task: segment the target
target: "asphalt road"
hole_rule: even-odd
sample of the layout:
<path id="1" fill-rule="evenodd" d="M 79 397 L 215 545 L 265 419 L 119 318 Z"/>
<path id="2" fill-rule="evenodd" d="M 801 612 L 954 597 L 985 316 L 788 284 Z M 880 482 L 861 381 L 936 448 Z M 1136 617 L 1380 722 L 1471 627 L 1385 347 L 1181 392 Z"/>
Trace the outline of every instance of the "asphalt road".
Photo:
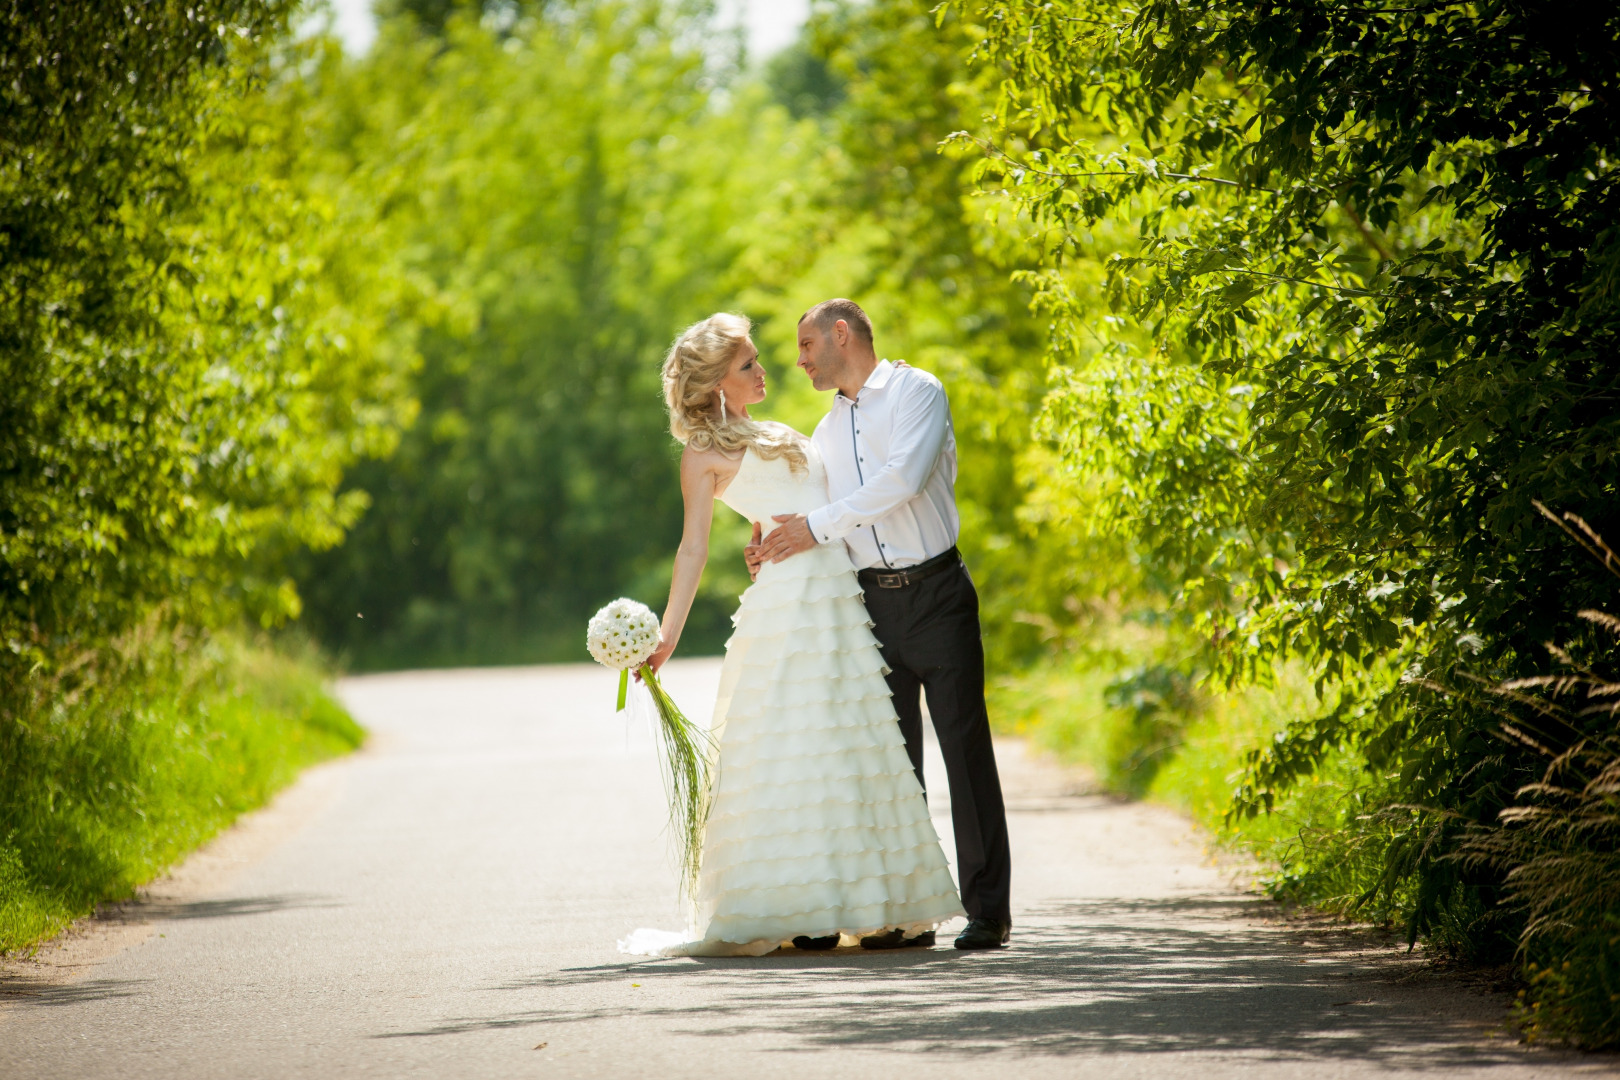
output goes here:
<path id="1" fill-rule="evenodd" d="M 1026 757 L 1016 741 L 1001 744 L 1016 864 L 1014 945 L 1000 952 L 790 953 L 750 959 L 631 960 L 616 953 L 614 939 L 639 926 L 679 928 L 651 739 L 612 713 L 613 678 L 593 666 L 386 675 L 345 680 L 341 695 L 376 737 L 363 753 L 321 769 L 133 903 L 81 928 L 0 976 L 0 1078 L 517 1077 L 1036 1077 L 1546 1077 L 1613 1072 L 1613 1060 L 1525 1049 L 1504 1032 L 1505 999 L 1428 970 L 1393 947 L 1320 923 L 1282 920 L 1209 862 L 1196 835 L 1171 813 L 1084 793 L 1074 775 Z M 712 660 L 671 664 L 667 684 L 692 715 L 707 715 L 719 667 Z M 948 838 L 945 792 L 932 799 Z"/>

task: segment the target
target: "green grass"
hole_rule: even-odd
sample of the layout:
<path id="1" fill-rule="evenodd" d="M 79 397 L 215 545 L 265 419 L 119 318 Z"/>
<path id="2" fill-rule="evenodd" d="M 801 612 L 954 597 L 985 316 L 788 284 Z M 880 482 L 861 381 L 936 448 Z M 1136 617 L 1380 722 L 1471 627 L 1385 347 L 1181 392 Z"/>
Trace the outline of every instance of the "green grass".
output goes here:
<path id="1" fill-rule="evenodd" d="M 1272 813 L 1240 818 L 1229 814 L 1250 753 L 1268 744 L 1291 721 L 1320 707 L 1305 676 L 1284 668 L 1273 687 L 1224 692 L 1187 685 L 1151 662 L 1165 653 L 1164 643 L 1143 627 L 1108 627 L 1093 648 L 994 682 L 990 704 L 998 729 L 1024 735 L 1048 753 L 1087 766 L 1108 789 L 1174 806 L 1208 828 L 1220 845 L 1249 852 L 1266 868 L 1264 884 L 1271 896 L 1366 922 L 1403 923 L 1419 901 L 1420 877 L 1411 874 L 1389 886 L 1386 877 L 1392 846 L 1404 841 L 1409 819 L 1381 811 L 1403 801 L 1401 775 L 1375 773 L 1354 749 L 1340 749 L 1277 798 Z M 1500 870 L 1513 869 L 1506 905 L 1489 905 L 1459 884 L 1420 938 L 1438 957 L 1493 968 L 1512 963 L 1521 983 L 1513 1018 L 1525 1038 L 1595 1048 L 1620 1047 L 1620 917 L 1614 903 L 1620 817 L 1614 779 L 1620 776 L 1620 738 L 1590 738 L 1563 756 L 1526 803 L 1528 814 L 1506 828 L 1476 834 L 1464 851 Z M 1502 930 L 1528 914 L 1541 919 L 1534 935 Z M 1620 678 L 1585 671 L 1595 686 L 1620 685 Z"/>
<path id="2" fill-rule="evenodd" d="M 1250 852 L 1275 871 L 1269 883 L 1274 894 L 1297 893 L 1290 878 L 1301 865 L 1318 865 L 1319 844 L 1330 843 L 1363 784 L 1356 759 L 1346 753 L 1280 799 L 1272 813 L 1237 819 L 1229 816 L 1249 752 L 1269 742 L 1291 719 L 1315 709 L 1315 700 L 1308 682 L 1296 672 L 1284 671 L 1273 687 L 1221 693 L 1156 677 L 1148 635 L 1128 635 L 1109 642 L 1109 650 L 1081 654 L 995 681 L 990 690 L 990 710 L 998 730 L 1027 737 L 1043 751 L 1091 770 L 1106 789 L 1178 808 L 1211 832 L 1222 845 Z M 1364 875 L 1348 867 L 1344 882 L 1314 881 L 1310 899 L 1319 906 L 1336 907 L 1329 893 L 1357 890 Z"/>
<path id="3" fill-rule="evenodd" d="M 24 948 L 50 936 L 102 902 L 127 898 L 244 813 L 261 805 L 308 765 L 359 747 L 365 734 L 325 690 L 326 674 L 312 650 L 224 633 L 203 637 L 148 631 L 56 678 L 9 689 L 0 714 L 0 951 Z"/>

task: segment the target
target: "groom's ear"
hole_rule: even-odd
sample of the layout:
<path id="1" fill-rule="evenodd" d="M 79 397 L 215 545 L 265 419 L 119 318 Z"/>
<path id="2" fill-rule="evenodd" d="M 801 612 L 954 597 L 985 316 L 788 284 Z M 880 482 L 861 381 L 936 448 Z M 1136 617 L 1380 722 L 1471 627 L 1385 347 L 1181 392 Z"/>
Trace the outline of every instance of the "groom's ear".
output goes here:
<path id="1" fill-rule="evenodd" d="M 837 319 L 833 326 L 833 330 L 836 343 L 840 346 L 846 345 L 850 337 L 850 327 L 846 320 L 842 319 Z"/>

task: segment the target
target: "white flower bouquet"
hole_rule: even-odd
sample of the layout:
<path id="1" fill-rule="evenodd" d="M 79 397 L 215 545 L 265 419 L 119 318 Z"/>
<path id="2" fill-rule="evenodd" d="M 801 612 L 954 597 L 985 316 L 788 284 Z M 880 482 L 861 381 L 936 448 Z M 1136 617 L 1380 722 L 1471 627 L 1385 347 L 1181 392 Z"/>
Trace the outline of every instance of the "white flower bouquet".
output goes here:
<path id="1" fill-rule="evenodd" d="M 617 709 L 625 709 L 630 673 L 634 669 L 649 693 L 656 708 L 664 760 L 666 792 L 670 801 L 671 823 L 675 835 L 683 888 L 689 897 L 694 897 L 709 795 L 710 742 L 707 733 L 687 719 L 664 690 L 647 660 L 662 641 L 657 618 L 647 606 L 623 597 L 605 606 L 588 622 L 587 647 L 595 661 L 620 672 Z"/>

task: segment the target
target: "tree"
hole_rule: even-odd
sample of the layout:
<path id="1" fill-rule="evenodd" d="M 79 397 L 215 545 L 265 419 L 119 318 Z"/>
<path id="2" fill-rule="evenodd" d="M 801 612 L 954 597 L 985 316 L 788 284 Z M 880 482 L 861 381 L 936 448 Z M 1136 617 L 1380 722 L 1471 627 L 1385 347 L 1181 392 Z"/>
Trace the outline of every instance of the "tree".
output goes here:
<path id="1" fill-rule="evenodd" d="M 389 336 L 377 311 L 332 303 L 332 291 L 377 275 L 333 234 L 335 209 L 266 165 L 279 157 L 272 134 L 249 123 L 242 108 L 273 71 L 271 48 L 286 30 L 290 4 L 217 0 L 202 3 L 145 5 L 137 12 L 94 5 L 12 4 L 0 18 L 0 521 L 0 682 L 15 691 L 27 672 L 94 649 L 160 604 L 178 619 L 229 619 L 248 613 L 270 621 L 297 613 L 297 598 L 278 560 L 297 545 L 334 543 L 361 503 L 333 497 L 344 468 L 360 455 L 384 450 L 404 408 L 398 371 L 409 355 L 377 345 Z"/>
<path id="2" fill-rule="evenodd" d="M 764 335 L 778 353 L 793 349 L 796 319 L 811 303 L 844 294 L 861 302 L 875 318 L 880 355 L 907 360 L 940 376 L 950 393 L 959 449 L 958 505 L 963 519 L 961 547 L 979 586 L 988 660 L 994 673 L 1016 670 L 1042 654 L 1052 639 L 1069 631 L 1081 612 L 1080 597 L 1103 590 L 1096 579 L 1117 569 L 1068 518 L 1072 500 L 1049 485 L 1051 448 L 1033 427 L 1047 389 L 1044 328 L 1029 308 L 1033 290 L 1015 275 L 1038 265 L 1025 238 L 1028 222 L 978 191 L 971 156 L 941 145 L 953 130 L 979 126 L 995 92 L 993 79 L 970 64 L 979 28 L 950 13 L 937 23 L 932 3 L 908 0 L 879 4 L 830 3 L 819 8 L 798 48 L 771 73 L 780 97 L 796 101 L 803 55 L 823 66 L 835 81 L 834 106 L 817 115 L 826 133 L 814 172 L 800 188 L 801 200 L 783 223 L 800 258 L 784 264 L 751 257 L 744 302 L 750 311 L 771 313 Z M 826 401 L 805 392 L 782 417 L 808 429 L 826 410 Z"/>
<path id="3" fill-rule="evenodd" d="M 1578 513 L 1601 532 L 1615 532 L 1620 377 L 1615 95 L 1620 66 L 1620 15 L 1600 6 L 1506 2 L 1387 5 L 1160 0 L 1135 7 L 1071 0 L 1042 5 L 967 4 L 988 31 L 981 55 L 1005 80 L 996 141 L 982 141 L 985 170 L 1049 232 L 1044 301 L 1054 313 L 1065 386 L 1049 405 L 1072 469 L 1104 479 L 1110 516 L 1183 591 L 1178 605 L 1205 633 L 1210 657 L 1231 677 L 1260 676 L 1284 656 L 1301 656 L 1319 672 L 1329 705 L 1256 758 L 1246 800 L 1252 812 L 1342 744 L 1358 747 L 1368 762 L 1366 805 L 1314 865 L 1330 876 L 1350 846 L 1373 854 L 1367 896 L 1380 895 L 1461 951 L 1487 952 L 1512 934 L 1495 909 L 1500 881 L 1453 859 L 1465 824 L 1493 821 L 1515 789 L 1539 776 L 1539 762 L 1494 737 L 1495 715 L 1422 688 L 1452 683 L 1463 670 L 1495 681 L 1533 673 L 1544 641 L 1589 636 L 1574 612 L 1609 601 L 1613 588 L 1600 571 L 1551 538 L 1532 501 Z M 1089 229 L 1114 216 L 1138 223 L 1140 246 L 1109 261 L 1109 299 L 1146 337 L 1146 349 L 1105 326 L 1080 329 L 1084 303 L 1065 270 L 1090 252 Z"/>
<path id="4" fill-rule="evenodd" d="M 582 628 L 589 613 L 621 592 L 658 603 L 680 532 L 679 448 L 669 436 L 658 376 L 663 354 L 682 325 L 734 304 L 739 253 L 772 240 L 757 223 L 799 161 L 786 115 L 766 105 L 758 88 L 734 86 L 728 101 L 714 90 L 727 71 L 697 47 L 707 22 L 679 6 L 605 0 L 541 10 L 503 27 L 452 14 L 438 35 L 407 19 L 388 21 L 368 58 L 351 65 L 333 63 L 309 81 L 305 98 L 288 102 L 326 154 L 329 182 L 340 190 L 383 190 L 390 209 L 375 245 L 401 254 L 448 312 L 423 336 L 419 420 L 393 458 L 356 469 L 347 483 L 374 501 L 347 546 L 311 561 L 302 577 L 316 633 L 363 665 L 582 659 Z M 726 582 L 724 602 L 705 601 L 694 614 L 691 643 L 719 646 L 743 572 L 735 523 L 725 523 L 712 570 Z"/>

